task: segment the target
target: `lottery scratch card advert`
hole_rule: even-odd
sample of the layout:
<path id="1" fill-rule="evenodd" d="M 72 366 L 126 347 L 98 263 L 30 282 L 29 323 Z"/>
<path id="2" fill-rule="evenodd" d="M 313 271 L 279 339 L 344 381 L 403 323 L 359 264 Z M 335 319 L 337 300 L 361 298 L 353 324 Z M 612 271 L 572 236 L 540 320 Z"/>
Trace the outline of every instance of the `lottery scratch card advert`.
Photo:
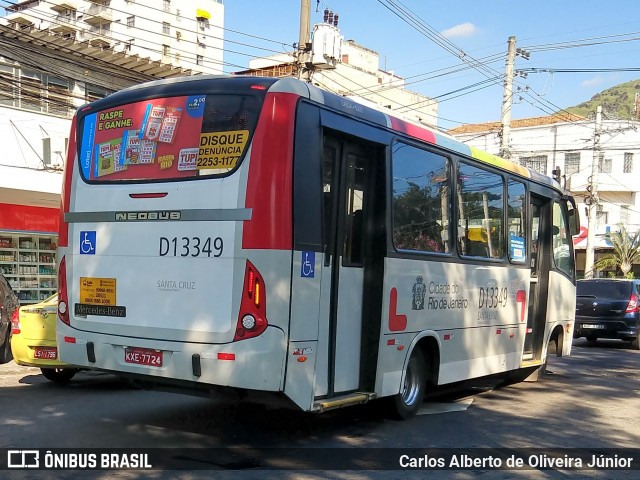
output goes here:
<path id="1" fill-rule="evenodd" d="M 164 118 L 163 119 L 158 141 L 165 143 L 172 143 L 174 139 L 178 123 L 182 115 L 182 108 L 172 107 L 167 107 Z"/>
<path id="2" fill-rule="evenodd" d="M 141 136 L 142 140 L 151 140 L 156 141 L 159 137 L 166 108 L 161 106 L 152 106 L 150 103 L 147 107 L 143 121 L 142 134 Z"/>
<path id="3" fill-rule="evenodd" d="M 196 170 L 196 165 L 198 154 L 199 148 L 186 148 L 180 150 L 177 169 L 180 171 Z"/>
<path id="4" fill-rule="evenodd" d="M 124 164 L 124 160 L 122 156 L 122 144 L 118 142 L 118 144 L 114 146 L 113 152 L 114 166 L 114 172 L 118 172 L 127 169 L 127 165 Z"/>
<path id="5" fill-rule="evenodd" d="M 124 148 L 121 154 L 121 163 L 124 165 L 135 164 L 139 163 L 140 157 L 141 141 L 139 137 L 139 130 L 126 130 L 123 135 L 122 143 Z"/>
<path id="6" fill-rule="evenodd" d="M 138 164 L 150 164 L 155 162 L 156 154 L 157 143 L 155 141 L 147 140 L 141 140 L 140 145 L 140 150 Z"/>
<path id="7" fill-rule="evenodd" d="M 121 139 L 116 139 L 101 143 L 96 146 L 96 156 L 94 174 L 94 178 L 99 177 L 115 173 L 115 160 L 114 153 L 117 151 L 119 157 L 121 145 Z"/>

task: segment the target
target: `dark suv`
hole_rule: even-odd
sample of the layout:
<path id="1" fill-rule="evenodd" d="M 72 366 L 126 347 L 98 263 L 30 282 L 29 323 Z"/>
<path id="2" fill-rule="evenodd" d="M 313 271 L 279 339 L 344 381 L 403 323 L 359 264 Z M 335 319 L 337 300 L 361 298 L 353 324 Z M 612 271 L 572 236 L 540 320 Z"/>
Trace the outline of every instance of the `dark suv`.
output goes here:
<path id="1" fill-rule="evenodd" d="M 640 280 L 616 279 L 591 279 L 577 281 L 577 291 L 576 314 L 574 333 L 574 338 L 585 337 L 590 342 L 594 342 L 599 338 L 618 339 L 631 341 L 633 349 L 640 349 L 639 341 L 640 329 L 640 307 L 639 303 L 640 291 Z"/>
<path id="2" fill-rule="evenodd" d="M 0 364 L 4 364 L 12 360 L 12 356 L 10 343 L 11 333 L 11 319 L 13 315 L 19 307 L 19 301 L 5 277 L 0 274 Z"/>

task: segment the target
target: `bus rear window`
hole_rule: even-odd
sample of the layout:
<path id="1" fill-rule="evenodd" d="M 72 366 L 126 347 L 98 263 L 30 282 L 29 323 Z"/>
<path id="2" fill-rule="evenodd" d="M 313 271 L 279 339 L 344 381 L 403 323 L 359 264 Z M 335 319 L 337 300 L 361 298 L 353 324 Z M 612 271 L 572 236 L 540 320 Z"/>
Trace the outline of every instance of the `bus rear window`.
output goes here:
<path id="1" fill-rule="evenodd" d="M 79 155 L 82 174 L 85 180 L 92 182 L 151 181 L 228 175 L 241 163 L 258 118 L 261 103 L 256 97 L 245 95 L 191 95 L 151 99 L 93 112 L 84 117 L 79 135 L 81 142 Z"/>

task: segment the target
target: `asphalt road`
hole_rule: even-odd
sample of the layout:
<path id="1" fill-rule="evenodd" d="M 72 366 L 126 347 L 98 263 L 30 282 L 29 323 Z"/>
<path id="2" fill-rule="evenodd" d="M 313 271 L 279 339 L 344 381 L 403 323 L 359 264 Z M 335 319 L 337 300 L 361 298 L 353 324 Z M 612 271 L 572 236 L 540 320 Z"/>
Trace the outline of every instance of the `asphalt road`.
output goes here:
<path id="1" fill-rule="evenodd" d="M 12 362 L 0 367 L 0 448 L 23 449 L 67 448 L 72 449 L 159 448 L 171 466 L 180 470 L 21 471 L 1 472 L 12 478 L 97 478 L 102 479 L 155 478 L 286 478 L 290 479 L 437 478 L 639 478 L 640 472 L 595 469 L 577 471 L 563 468 L 518 470 L 514 471 L 477 468 L 466 470 L 369 470 L 388 467 L 403 452 L 447 453 L 461 454 L 479 448 L 488 453 L 508 450 L 580 448 L 584 449 L 633 448 L 640 447 L 640 352 L 618 341 L 599 341 L 595 347 L 576 339 L 572 356 L 550 361 L 549 372 L 542 381 L 494 389 L 490 383 L 432 399 L 413 420 L 399 421 L 388 419 L 377 403 L 315 415 L 284 408 L 217 398 L 209 399 L 135 389 L 106 373 L 81 371 L 69 385 L 62 387 L 45 380 L 37 369 L 18 366 Z M 217 450 L 202 452 L 178 449 L 207 447 Z M 348 468 L 335 470 L 336 465 Z"/>

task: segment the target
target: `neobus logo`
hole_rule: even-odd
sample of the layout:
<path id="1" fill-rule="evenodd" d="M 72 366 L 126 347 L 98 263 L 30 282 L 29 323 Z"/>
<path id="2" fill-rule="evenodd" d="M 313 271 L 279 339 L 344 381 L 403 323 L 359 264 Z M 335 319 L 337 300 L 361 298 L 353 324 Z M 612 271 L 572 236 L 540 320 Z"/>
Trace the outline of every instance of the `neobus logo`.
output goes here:
<path id="1" fill-rule="evenodd" d="M 152 221 L 175 220 L 181 220 L 181 211 L 141 211 L 139 212 L 115 212 L 115 221 Z"/>

